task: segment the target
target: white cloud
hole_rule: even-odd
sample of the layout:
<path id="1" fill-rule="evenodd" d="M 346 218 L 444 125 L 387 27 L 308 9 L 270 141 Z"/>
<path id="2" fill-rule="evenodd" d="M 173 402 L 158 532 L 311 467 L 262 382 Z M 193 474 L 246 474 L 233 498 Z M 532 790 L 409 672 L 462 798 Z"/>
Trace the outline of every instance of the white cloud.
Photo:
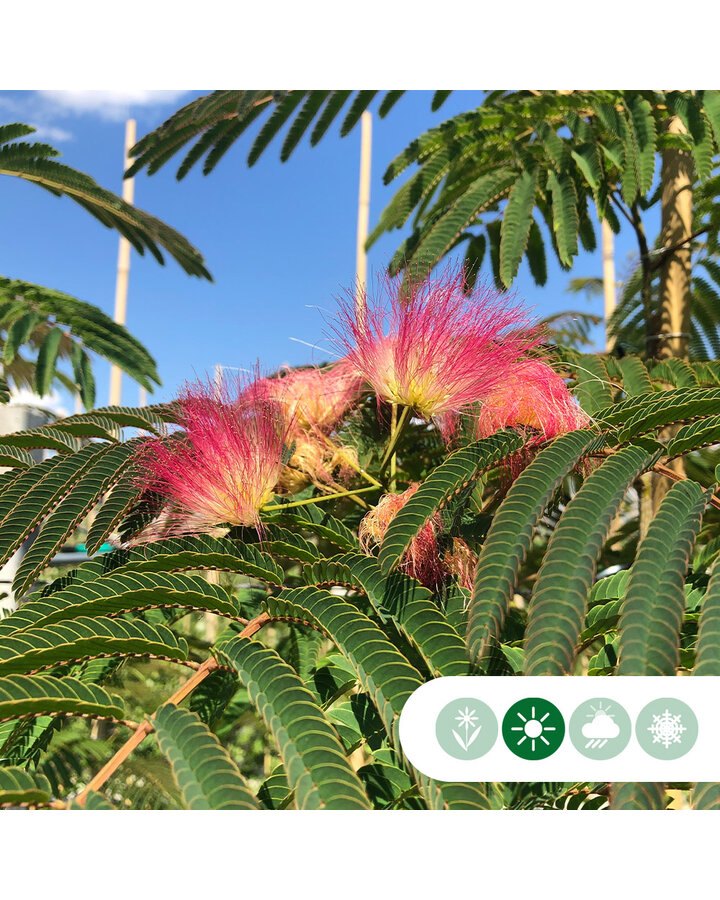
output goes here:
<path id="1" fill-rule="evenodd" d="M 46 125 L 33 124 L 36 129 L 35 133 L 27 139 L 47 140 L 58 143 L 73 140 L 72 133 L 62 128 Z"/>
<path id="2" fill-rule="evenodd" d="M 139 108 L 148 108 L 176 104 L 179 99 L 189 91 L 183 90 L 60 90 L 54 91 L 47 90 L 38 92 L 44 100 L 75 114 L 93 114 L 109 120 L 121 120 L 128 117 L 130 111 Z"/>

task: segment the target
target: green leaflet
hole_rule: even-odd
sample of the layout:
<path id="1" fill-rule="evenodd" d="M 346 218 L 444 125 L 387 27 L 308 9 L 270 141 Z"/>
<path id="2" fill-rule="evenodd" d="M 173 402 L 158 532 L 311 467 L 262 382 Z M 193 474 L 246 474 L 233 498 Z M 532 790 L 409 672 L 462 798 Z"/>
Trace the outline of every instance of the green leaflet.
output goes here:
<path id="1" fill-rule="evenodd" d="M 2 442 L 4 446 L 10 446 L 27 449 L 45 449 L 54 450 L 62 454 L 67 454 L 80 449 L 80 444 L 75 438 L 64 431 L 53 426 L 44 426 L 33 429 L 2 435 Z"/>
<path id="2" fill-rule="evenodd" d="M 37 774 L 32 774 L 19 767 L 0 767 L 0 807 L 4 805 L 31 804 L 41 804 L 49 802 L 52 798 L 50 783 L 44 776 Z"/>
<path id="3" fill-rule="evenodd" d="M 283 580 L 283 570 L 268 553 L 251 544 L 244 544 L 230 538 L 215 538 L 205 535 L 184 537 L 164 539 L 133 548 L 125 562 L 116 567 L 116 571 L 141 572 L 163 572 L 185 570 L 218 569 L 241 573 L 280 586 Z M 274 541 L 262 542 L 261 547 L 273 547 Z"/>
<path id="4" fill-rule="evenodd" d="M 136 487 L 132 476 L 121 478 L 116 482 L 98 510 L 86 536 L 86 550 L 89 555 L 96 553 L 102 545 L 112 534 L 120 522 L 140 495 L 140 490 Z"/>
<path id="5" fill-rule="evenodd" d="M 385 763 L 374 762 L 363 766 L 358 770 L 358 774 L 375 808 L 383 809 L 424 808 L 423 804 L 417 799 L 417 788 L 406 771 L 396 766 Z"/>
<path id="6" fill-rule="evenodd" d="M 610 808 L 614 810 L 661 810 L 666 808 L 668 801 L 664 783 L 614 783 L 611 788 L 611 799 Z"/>
<path id="7" fill-rule="evenodd" d="M 283 766 L 280 763 L 271 773 L 258 790 L 258 799 L 263 809 L 284 809 L 288 807 L 293 797 L 292 792 L 287 780 Z"/>
<path id="8" fill-rule="evenodd" d="M 13 587 L 17 594 L 21 595 L 27 590 L 82 520 L 95 505 L 109 487 L 125 470 L 131 463 L 138 444 L 137 439 L 108 447 L 97 455 L 90 464 L 82 468 L 79 480 L 70 493 L 44 521 L 34 542 L 24 557 L 15 577 Z"/>
<path id="9" fill-rule="evenodd" d="M 57 464 L 47 468 L 42 464 L 27 470 L 3 496 L 0 502 L 0 515 L 5 515 L 0 524 L 0 564 L 6 562 L 33 529 L 55 506 L 61 498 L 82 476 L 94 463 L 98 457 L 108 451 L 108 445 L 92 444 L 70 456 L 61 458 Z"/>
<path id="10" fill-rule="evenodd" d="M 188 608 L 204 610 L 231 617 L 239 616 L 237 605 L 224 589 L 200 576 L 134 571 L 122 572 L 115 571 L 103 578 L 72 584 L 47 596 L 34 595 L 16 612 L 0 621 L 0 635 L 16 635 L 20 632 L 82 617 L 111 616 L 121 613 L 154 608 Z"/>
<path id="11" fill-rule="evenodd" d="M 383 572 L 387 573 L 397 565 L 412 540 L 437 510 L 443 506 L 452 496 L 475 480 L 483 470 L 496 464 L 523 446 L 524 438 L 516 432 L 504 431 L 480 440 L 452 454 L 428 476 L 418 490 L 390 523 L 380 549 L 379 560 Z"/>
<path id="12" fill-rule="evenodd" d="M 68 677 L 57 678 L 39 675 L 30 676 L 22 675 L 0 677 L 0 720 L 25 716 L 60 713 L 121 718 L 124 714 L 123 700 L 118 696 L 109 694 L 98 686 L 84 683 L 76 678 Z"/>
<path id="13" fill-rule="evenodd" d="M 576 365 L 577 381 L 575 392 L 582 408 L 590 415 L 595 415 L 598 411 L 612 402 L 612 387 L 604 361 L 600 355 L 585 354 L 580 356 Z"/>
<path id="14" fill-rule="evenodd" d="M 667 452 L 669 456 L 677 456 L 712 444 L 716 444 L 720 438 L 720 414 L 691 423 L 680 428 L 668 443 Z"/>
<path id="15" fill-rule="evenodd" d="M 82 618 L 45 627 L 30 628 L 25 631 L 0 638 L 0 675 L 19 674 L 93 656 L 157 655 L 179 660 L 187 658 L 187 644 L 185 640 L 176 636 L 170 629 L 162 625 L 151 626 L 141 620 L 131 621 L 98 617 L 94 619 Z"/>
<path id="16" fill-rule="evenodd" d="M 42 397 L 50 393 L 51 387 L 56 374 L 56 367 L 59 350 L 63 335 L 62 329 L 56 326 L 50 329 L 43 340 L 38 353 L 35 370 L 35 384 L 38 395 Z"/>
<path id="17" fill-rule="evenodd" d="M 679 634 L 685 610 L 684 580 L 694 540 L 699 530 L 707 496 L 699 485 L 689 480 L 674 485 L 664 499 L 641 544 L 629 578 L 619 626 L 620 642 L 617 675 L 674 675 L 679 662 Z"/>
<path id="18" fill-rule="evenodd" d="M 527 248 L 537 185 L 537 169 L 522 171 L 512 187 L 502 221 L 500 251 L 500 276 L 505 285 L 510 285 L 517 274 L 520 262 Z"/>
<path id="19" fill-rule="evenodd" d="M 160 750 L 169 760 L 186 809 L 258 809 L 259 805 L 238 768 L 216 737 L 194 713 L 171 704 L 166 704 L 160 708 L 153 718 L 153 722 Z"/>
<path id="20" fill-rule="evenodd" d="M 507 193 L 515 178 L 515 173 L 509 168 L 497 168 L 492 172 L 482 175 L 473 182 L 437 221 L 430 220 L 431 224 L 424 233 L 413 256 L 414 261 L 431 265 L 438 261 L 447 251 L 459 235 L 476 217 L 483 209 L 495 202 Z"/>
<path id="21" fill-rule="evenodd" d="M 358 553 L 352 553 L 320 561 L 312 566 L 304 567 L 303 574 L 305 581 L 311 584 L 345 584 L 361 589 L 381 616 L 391 618 L 424 658 L 434 676 L 447 675 L 467 675 L 469 670 L 469 661 L 464 641 L 438 608 L 431 591 L 407 576 L 396 572 L 384 578 L 375 559 Z"/>
<path id="22" fill-rule="evenodd" d="M 649 454 L 640 447 L 628 447 L 613 455 L 589 476 L 567 506 L 551 539 L 534 587 L 529 609 L 525 649 L 525 675 L 559 675 L 571 673 L 579 638 L 586 614 L 588 593 L 591 586 L 597 561 L 613 519 L 629 486 L 636 477 L 656 460 L 659 454 Z"/>
<path id="23" fill-rule="evenodd" d="M 688 419 L 720 414 L 720 389 L 708 389 L 690 390 L 685 389 L 664 391 L 657 393 L 639 395 L 598 411 L 595 415 L 596 420 L 604 426 L 620 426 L 618 430 L 618 440 L 624 441 L 666 425 Z"/>
<path id="24" fill-rule="evenodd" d="M 578 240 L 579 218 L 577 208 L 578 199 L 575 187 L 570 175 L 564 172 L 557 174 L 550 168 L 547 177 L 547 183 L 552 199 L 552 224 L 556 240 L 559 259 L 564 266 L 569 267 L 572 263 L 572 258 L 578 254 Z"/>
<path id="25" fill-rule="evenodd" d="M 652 384 L 647 370 L 643 362 L 636 357 L 627 356 L 615 361 L 620 370 L 624 390 L 628 396 L 632 396 L 650 393 L 652 393 Z"/>
<path id="26" fill-rule="evenodd" d="M 319 537 L 325 538 L 345 550 L 358 550 L 358 539 L 345 524 L 316 505 L 309 505 L 304 507 L 297 507 L 279 513 L 279 518 L 284 524 L 302 528 Z"/>
<path id="27" fill-rule="evenodd" d="M 602 438 L 588 430 L 578 430 L 558 438 L 549 446 L 541 451 L 514 482 L 507 496 L 497 511 L 479 556 L 469 614 L 467 640 L 472 659 L 479 659 L 485 654 L 493 639 L 499 639 L 507 608 L 514 590 L 519 569 L 528 551 L 535 526 L 563 479 L 584 456 L 602 445 Z"/>
<path id="28" fill-rule="evenodd" d="M 639 192 L 644 196 L 652 186 L 655 168 L 655 142 L 656 136 L 654 120 L 650 103 L 643 98 L 636 96 L 631 100 L 629 107 L 637 148 L 636 164 L 637 168 Z"/>
<path id="29" fill-rule="evenodd" d="M 309 563 L 314 562 L 320 558 L 320 553 L 315 546 L 301 535 L 272 524 L 263 524 L 263 539 L 258 545 L 268 553 L 293 560 Z"/>
<path id="30" fill-rule="evenodd" d="M 701 609 L 695 661 L 693 675 L 720 675 L 720 566 L 716 561 L 705 595 Z"/>
<path id="31" fill-rule="evenodd" d="M 302 108 L 289 128 L 282 146 L 280 157 L 282 162 L 286 162 L 312 122 L 320 108 L 331 93 L 330 91 L 309 91 Z"/>
<path id="32" fill-rule="evenodd" d="M 0 444 L 0 466 L 5 466 L 21 468 L 26 468 L 34 464 L 32 457 L 27 451 L 21 448 Z"/>
<path id="33" fill-rule="evenodd" d="M 305 92 L 301 91 L 294 91 L 289 93 L 281 100 L 277 104 L 255 139 L 248 155 L 247 162 L 248 166 L 254 165 L 262 153 L 277 134 L 304 98 Z"/>
<path id="34" fill-rule="evenodd" d="M 652 366 L 650 374 L 651 379 L 656 382 L 666 382 L 670 384 L 675 388 L 698 388 L 699 384 L 697 376 L 689 364 L 685 360 L 674 358 L 669 358 Z"/>
<path id="35" fill-rule="evenodd" d="M 489 810 L 493 808 L 485 789 L 481 783 L 460 783 L 436 781 L 420 775 L 421 789 L 430 809 L 439 810 L 461 809 L 466 810 Z"/>
<path id="36" fill-rule="evenodd" d="M 311 587 L 285 590 L 276 596 L 269 596 L 266 601 L 267 610 L 272 617 L 291 618 L 308 622 L 326 633 L 352 665 L 363 688 L 370 695 L 378 710 L 391 740 L 397 746 L 397 722 L 403 705 L 412 692 L 423 682 L 417 671 L 368 617 L 364 615 L 348 600 Z"/>
<path id="37" fill-rule="evenodd" d="M 288 783 L 295 793 L 296 804 L 299 809 L 368 809 L 370 805 L 359 779 L 347 761 L 341 744 L 334 730 L 296 674 L 274 651 L 246 638 L 236 637 L 220 645 L 218 652 L 221 660 L 236 670 L 248 693 L 275 738 L 282 760 Z"/>
<path id="38" fill-rule="evenodd" d="M 98 792 L 90 791 L 85 796 L 85 805 L 81 806 L 72 800 L 68 808 L 72 810 L 103 811 L 115 810 L 116 808 L 108 801 L 106 797 Z"/>
<path id="39" fill-rule="evenodd" d="M 693 808 L 697 810 L 716 810 L 720 809 L 720 783 L 701 782 L 697 783 L 693 794 L 692 801 Z"/>

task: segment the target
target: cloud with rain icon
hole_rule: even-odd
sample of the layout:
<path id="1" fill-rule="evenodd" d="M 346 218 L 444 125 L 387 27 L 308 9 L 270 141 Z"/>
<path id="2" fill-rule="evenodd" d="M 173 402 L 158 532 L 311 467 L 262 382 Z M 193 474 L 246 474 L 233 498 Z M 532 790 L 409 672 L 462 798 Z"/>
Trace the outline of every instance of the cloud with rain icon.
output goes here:
<path id="1" fill-rule="evenodd" d="M 601 703 L 598 709 L 593 709 L 593 717 L 591 721 L 585 724 L 582 728 L 582 736 L 587 739 L 586 749 L 600 749 L 610 740 L 619 736 L 620 732 L 620 728 L 614 720 L 614 716 L 609 713 L 609 706 L 604 710 Z"/>

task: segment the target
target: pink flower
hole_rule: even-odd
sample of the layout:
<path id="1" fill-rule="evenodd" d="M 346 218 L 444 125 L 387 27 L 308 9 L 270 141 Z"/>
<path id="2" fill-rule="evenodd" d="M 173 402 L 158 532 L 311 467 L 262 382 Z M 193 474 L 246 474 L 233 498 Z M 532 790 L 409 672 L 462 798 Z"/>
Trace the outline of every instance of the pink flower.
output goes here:
<path id="1" fill-rule="evenodd" d="M 529 443 L 543 443 L 565 433 L 588 425 L 591 421 L 575 400 L 562 379 L 548 364 L 540 360 L 526 360 L 516 364 L 506 374 L 504 381 L 485 396 L 475 422 L 475 438 L 486 437 L 505 427 L 511 426 L 524 428 L 536 434 Z"/>
<path id="2" fill-rule="evenodd" d="M 429 587 L 436 587 L 447 573 L 440 556 L 438 539 L 442 526 L 440 517 L 437 513 L 422 527 L 416 537 L 412 540 L 401 561 L 399 569 Z M 419 489 L 419 484 L 413 484 L 404 492 L 400 494 L 389 493 L 382 496 L 377 505 L 361 520 L 358 532 L 361 549 L 369 556 L 380 546 L 391 522 L 411 497 Z"/>
<path id="3" fill-rule="evenodd" d="M 289 369 L 280 377 L 263 379 L 262 386 L 268 396 L 280 402 L 283 406 L 289 419 L 293 421 L 295 428 L 304 431 L 314 431 L 329 432 L 358 399 L 363 385 L 362 379 L 347 360 L 341 360 L 334 364 L 323 368 Z"/>
<path id="4" fill-rule="evenodd" d="M 501 385 L 509 368 L 540 340 L 540 334 L 532 328 L 525 312 L 491 288 L 480 288 L 468 296 L 463 294 L 463 272 L 449 269 L 437 278 L 403 285 L 399 280 L 386 280 L 384 295 L 379 301 L 364 297 L 365 305 L 358 310 L 350 297 L 341 302 L 339 321 L 331 327 L 347 358 L 384 401 L 410 407 L 426 420 L 436 419 L 443 429 L 451 425 L 457 415 Z"/>
<path id="5" fill-rule="evenodd" d="M 140 454 L 141 483 L 144 488 L 158 492 L 167 498 L 171 504 L 163 524 L 163 535 L 207 531 L 220 524 L 259 526 L 259 511 L 271 499 L 282 468 L 284 447 L 289 431 L 289 425 L 279 405 L 266 397 L 258 380 L 245 387 L 239 380 L 219 390 L 216 385 L 197 384 L 189 387 L 178 401 L 179 413 L 178 421 L 184 430 L 167 438 L 148 440 Z"/>

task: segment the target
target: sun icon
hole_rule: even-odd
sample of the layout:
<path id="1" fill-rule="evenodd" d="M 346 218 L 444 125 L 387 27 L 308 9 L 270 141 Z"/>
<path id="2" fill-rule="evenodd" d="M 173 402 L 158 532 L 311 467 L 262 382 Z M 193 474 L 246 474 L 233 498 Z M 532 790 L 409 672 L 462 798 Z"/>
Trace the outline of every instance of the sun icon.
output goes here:
<path id="1" fill-rule="evenodd" d="M 558 709 L 548 701 L 538 698 L 528 698 L 514 704 L 506 714 L 503 723 L 503 737 L 508 748 L 516 755 L 526 759 L 540 759 L 545 758 L 555 752 L 562 742 L 565 730 L 564 722 Z"/>

